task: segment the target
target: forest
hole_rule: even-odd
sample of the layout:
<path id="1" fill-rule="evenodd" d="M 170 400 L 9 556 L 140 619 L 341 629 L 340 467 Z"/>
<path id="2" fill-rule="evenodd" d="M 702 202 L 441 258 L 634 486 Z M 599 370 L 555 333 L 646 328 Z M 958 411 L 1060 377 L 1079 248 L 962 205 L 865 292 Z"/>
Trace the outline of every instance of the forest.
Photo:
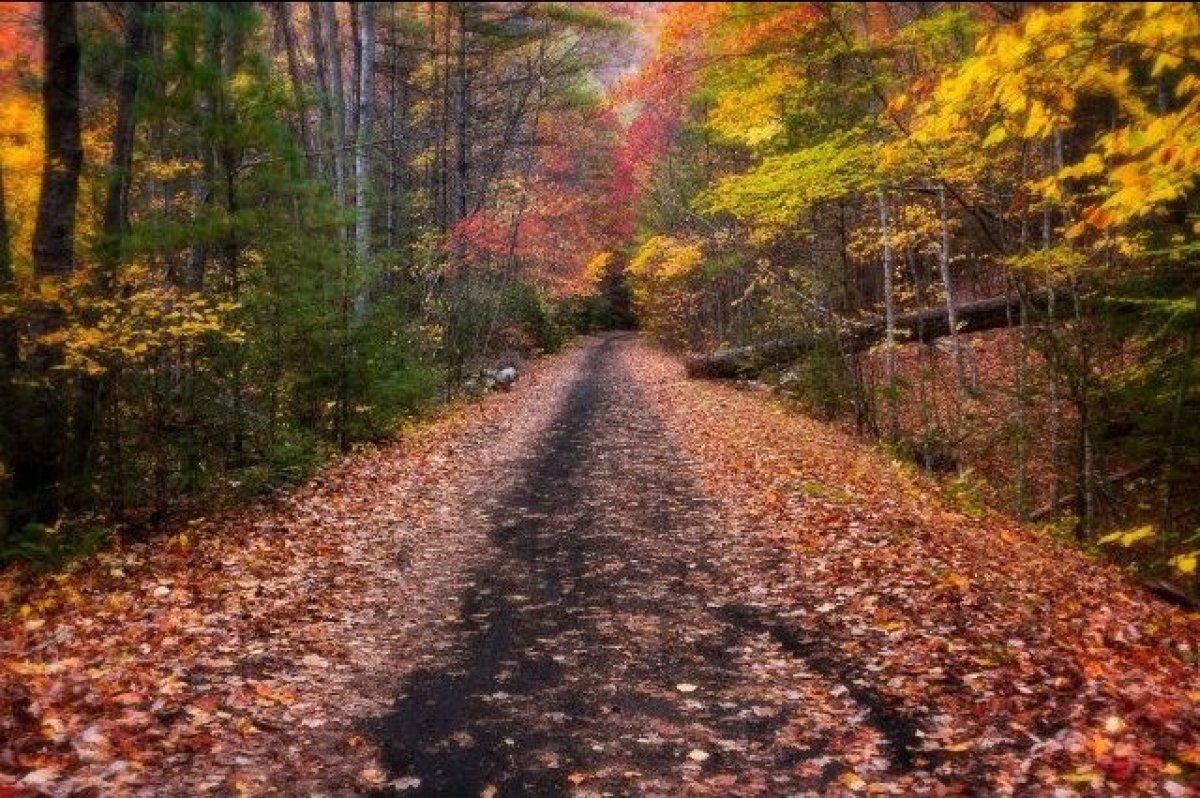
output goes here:
<path id="1" fill-rule="evenodd" d="M 1200 352 L 1200 10 L 1192 3 L 8 2 L 0 13 L 0 795 L 211 794 L 684 795 L 865 794 L 1190 795 L 1200 784 Z M 598 655 L 596 673 L 667 685 L 630 702 L 572 694 L 579 652 L 621 648 L 622 665 Z M 637 648 L 653 625 L 690 630 L 677 653 Z M 721 633 L 746 642 L 733 665 L 696 642 Z M 614 740 L 674 746 L 675 770 Z M 699 717 L 707 737 L 690 739 L 675 711 Z M 707 599 L 707 615 L 680 603 L 690 589 Z M 519 664 L 544 646 L 548 670 Z M 717 675 L 727 665 L 759 686 Z"/>
<path id="2" fill-rule="evenodd" d="M 151 529 L 178 507 L 256 493 L 304 477 L 333 450 L 386 436 L 397 423 L 460 393 L 479 369 L 557 346 L 575 331 L 636 323 L 671 346 L 720 358 L 692 362 L 718 376 L 769 377 L 806 411 L 851 424 L 919 467 L 948 475 L 966 501 L 989 502 L 1159 572 L 1195 573 L 1198 471 L 1194 212 L 1189 196 L 1197 165 L 1194 13 L 1183 4 L 941 7 L 935 4 L 614 6 L 353 4 L 79 4 L 43 20 L 35 4 L 6 4 L 0 286 L 4 292 L 2 510 L 5 557 L 44 559 L 122 528 Z M 652 48 L 633 32 L 652 16 L 660 30 Z M 636 72 L 620 71 L 632 52 L 643 60 Z"/>
<path id="3" fill-rule="evenodd" d="M 465 374 L 520 352 L 554 349 L 592 308 L 556 299 L 577 295 L 583 256 L 603 238 L 604 162 L 616 145 L 617 128 L 592 79 L 618 34 L 596 11 L 548 5 L 136 3 L 4 5 L 3 214 L 0 218 L 0 288 L 3 292 L 0 541 L 6 558 L 48 559 L 120 527 L 140 534 L 181 509 L 223 496 L 249 496 L 308 475 L 330 452 L 384 437 L 400 422 L 460 392 Z"/>
<path id="4" fill-rule="evenodd" d="M 946 474 L 963 501 L 991 503 L 1154 572 L 1196 573 L 1198 467 L 1196 208 L 1192 188 L 1199 162 L 1194 51 L 1196 11 L 1182 4 L 1090 4 L 945 7 L 934 4 L 723 6 L 706 4 L 668 9 L 663 44 L 634 81 L 643 108 L 628 130 L 642 184 L 654 199 L 627 268 L 646 328 L 691 350 L 729 349 L 723 357 L 694 360 L 693 371 L 731 377 L 769 373 L 808 412 L 847 422 L 919 467 Z"/>

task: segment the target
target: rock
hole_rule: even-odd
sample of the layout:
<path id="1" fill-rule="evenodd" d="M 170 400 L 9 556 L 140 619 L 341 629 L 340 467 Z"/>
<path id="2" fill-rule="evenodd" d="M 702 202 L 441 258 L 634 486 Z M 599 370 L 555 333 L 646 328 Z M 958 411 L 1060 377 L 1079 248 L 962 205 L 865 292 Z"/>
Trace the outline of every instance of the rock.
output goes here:
<path id="1" fill-rule="evenodd" d="M 507 390 L 517 381 L 517 372 L 514 367 L 509 366 L 503 368 L 496 372 L 495 377 L 496 384 L 500 387 Z"/>

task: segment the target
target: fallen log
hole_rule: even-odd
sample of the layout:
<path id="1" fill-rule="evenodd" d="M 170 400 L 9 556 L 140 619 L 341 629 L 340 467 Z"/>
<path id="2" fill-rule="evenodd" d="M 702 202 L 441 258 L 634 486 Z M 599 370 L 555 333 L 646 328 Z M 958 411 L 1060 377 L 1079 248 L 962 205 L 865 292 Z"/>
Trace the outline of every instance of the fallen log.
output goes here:
<path id="1" fill-rule="evenodd" d="M 687 374 L 692 377 L 711 378 L 744 378 L 756 375 L 766 369 L 794 361 L 812 350 L 822 338 L 818 333 L 777 340 L 757 344 L 723 349 L 711 354 L 691 354 L 685 360 Z M 997 297 L 960 304 L 956 307 L 959 333 L 966 334 L 1002 328 L 1010 325 L 1020 312 L 1021 296 L 1014 295 Z M 897 343 L 930 343 L 950 334 L 946 310 L 932 308 L 898 315 L 895 320 Z M 884 341 L 887 333 L 886 322 L 880 318 L 864 322 L 848 322 L 838 334 L 840 348 L 847 353 L 862 352 Z M 1040 292 L 1025 297 L 1026 306 L 1037 312 L 1046 312 L 1050 292 Z"/>

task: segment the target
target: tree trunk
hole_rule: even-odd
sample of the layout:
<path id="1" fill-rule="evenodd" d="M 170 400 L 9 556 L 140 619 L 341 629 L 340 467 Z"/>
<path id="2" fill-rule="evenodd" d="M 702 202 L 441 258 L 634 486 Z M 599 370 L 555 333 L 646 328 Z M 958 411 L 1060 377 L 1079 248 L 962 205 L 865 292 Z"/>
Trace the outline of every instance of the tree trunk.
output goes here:
<path id="1" fill-rule="evenodd" d="M 357 137 L 355 155 L 355 195 L 356 215 L 355 238 L 355 259 L 360 279 L 370 253 L 371 222 L 369 157 L 371 150 L 373 127 L 375 39 L 375 3 L 366 2 L 358 5 L 359 15 L 357 51 L 359 55 L 356 60 L 359 65 L 358 88 Z M 366 281 L 356 293 L 354 303 L 354 319 L 360 321 L 366 313 L 369 294 Z"/>
<path id="2" fill-rule="evenodd" d="M 0 396 L 16 397 L 11 381 L 18 364 L 18 344 L 17 329 L 14 319 L 0 311 Z M 6 303 L 10 297 L 15 298 L 15 284 L 11 261 L 10 238 L 3 178 L 3 168 L 0 164 L 0 303 Z M 7 464 L 11 462 L 16 403 L 7 401 L 0 404 L 0 464 Z M 9 479 L 7 473 L 0 473 L 0 541 L 7 540 L 8 525 L 11 512 Z"/>
<path id="3" fill-rule="evenodd" d="M 121 77 L 118 87 L 116 120 L 113 133 L 113 147 L 107 182 L 107 190 L 101 224 L 100 271 L 98 288 L 105 294 L 111 294 L 119 262 L 121 241 L 128 226 L 128 202 L 136 128 L 135 107 L 142 76 L 142 63 L 147 53 L 149 38 L 146 24 L 148 16 L 154 9 L 154 3 L 128 2 L 125 6 L 126 35 Z"/>
<path id="4" fill-rule="evenodd" d="M 962 348 L 957 329 L 957 315 L 950 269 L 951 251 L 951 242 L 945 184 L 938 188 L 938 196 L 941 236 L 941 244 L 939 252 L 939 268 L 945 294 L 949 335 L 955 364 L 956 383 L 960 394 L 965 390 L 965 375 Z"/>
<path id="5" fill-rule="evenodd" d="M 15 292 L 15 282 L 12 264 L 10 234 L 7 213 L 7 207 L 2 163 L 0 166 L 0 301 Z M 0 313 L 0 385 L 6 385 L 9 377 L 17 366 L 18 348 L 17 330 L 13 320 L 8 316 Z M 0 427 L 0 435 L 4 431 Z"/>
<path id="6" fill-rule="evenodd" d="M 451 104 L 450 75 L 450 54 L 449 50 L 451 22 L 449 5 L 444 5 L 445 24 L 443 31 L 441 66 L 441 87 L 438 144 L 438 195 L 437 200 L 439 228 L 446 231 L 452 224 L 449 191 L 449 126 L 452 113 Z M 436 51 L 433 56 L 433 61 L 439 60 Z"/>
<path id="7" fill-rule="evenodd" d="M 457 202 L 456 213 L 457 219 L 465 218 L 468 212 L 469 174 L 468 143 L 469 90 L 467 64 L 467 5 L 461 2 L 458 7 L 459 17 L 457 60 L 457 93 L 458 97 L 456 146 L 457 152 Z"/>
<path id="8" fill-rule="evenodd" d="M 275 16 L 276 25 L 284 45 L 293 97 L 293 101 L 302 95 L 304 85 L 300 70 L 297 48 L 291 15 L 292 5 L 287 2 L 275 2 L 270 4 Z M 294 115 L 295 131 L 303 149 L 308 172 L 315 173 L 314 152 L 317 147 L 311 135 L 306 107 L 297 106 Z"/>
<path id="9" fill-rule="evenodd" d="M 732 348 L 706 355 L 694 354 L 687 359 L 688 375 L 696 377 L 730 378 L 751 376 L 771 367 L 781 365 L 804 356 L 812 349 L 818 337 L 816 332 L 791 338 L 769 341 L 754 345 Z M 867 322 L 843 323 L 837 334 L 840 346 L 849 354 L 863 352 L 878 344 L 887 342 L 891 329 L 891 337 L 897 346 L 907 343 L 929 343 L 949 335 L 949 327 L 946 313 L 938 308 L 894 315 L 890 324 L 885 318 Z M 1020 309 L 1021 296 L 998 297 L 957 305 L 958 332 L 966 334 L 1008 327 L 1010 315 Z M 1044 312 L 1048 309 L 1050 292 L 1034 293 L 1025 298 L 1029 309 Z"/>
<path id="10" fill-rule="evenodd" d="M 41 190 L 33 239 L 34 278 L 66 278 L 75 270 L 74 241 L 79 178 L 83 160 L 80 111 L 80 53 L 75 4 L 46 2 L 42 4 L 43 34 L 43 103 L 45 150 Z M 30 336 L 36 342 L 27 366 L 33 387 L 21 409 L 25 420 L 13 453 L 13 489 L 26 503 L 18 512 L 23 518 L 49 523 L 57 517 L 60 507 L 60 492 L 63 410 L 61 385 L 49 384 L 62 352 L 41 344 L 39 339 L 63 325 L 61 309 L 46 306 L 34 313 L 30 323 Z"/>
<path id="11" fill-rule="evenodd" d="M 221 84 L 217 92 L 220 123 L 217 128 L 223 132 L 218 148 L 218 158 L 222 177 L 227 226 L 222 246 L 227 285 L 233 301 L 240 301 L 242 290 L 242 273 L 241 266 L 242 244 L 238 229 L 241 201 L 237 189 L 237 178 L 242 160 L 242 151 L 233 128 L 235 121 L 229 118 L 231 112 L 228 103 L 233 80 L 246 43 L 228 16 L 230 9 L 223 6 L 221 23 L 225 28 L 216 65 L 219 69 Z M 230 376 L 230 389 L 232 396 L 232 415 L 230 439 L 231 458 L 234 465 L 241 465 L 245 457 L 245 424 L 243 378 L 244 362 L 239 357 Z"/>
<path id="12" fill-rule="evenodd" d="M 71 3 L 44 2 L 42 6 L 44 29 L 44 71 L 42 91 L 45 126 L 45 151 L 41 191 L 33 239 L 34 272 L 36 276 L 65 276 L 75 271 L 74 236 L 79 177 L 83 161 L 80 112 L 80 70 L 81 50 L 78 37 L 75 5 Z"/>
<path id="13" fill-rule="evenodd" d="M 397 120 L 399 96 L 398 79 L 400 56 L 399 42 L 395 40 L 399 35 L 397 8 L 393 2 L 389 9 L 389 25 L 393 39 L 392 44 L 391 56 L 388 66 L 388 145 L 391 156 L 388 160 L 386 187 L 385 217 L 386 246 L 389 251 L 395 247 L 396 217 L 396 199 L 398 187 L 399 162 L 402 158 L 397 141 L 398 135 L 398 124 Z"/>
<path id="14" fill-rule="evenodd" d="M 124 11 L 126 30 L 121 77 L 118 86 L 116 116 L 98 248 L 98 266 L 95 283 L 96 290 L 102 297 L 111 298 L 115 290 L 123 237 L 128 227 L 128 203 L 136 129 L 135 108 L 142 76 L 142 64 L 147 52 L 149 41 L 147 19 L 154 9 L 153 3 L 127 2 Z M 102 416 L 107 393 L 106 386 L 111 378 L 87 375 L 82 378 L 79 401 L 75 416 L 71 444 L 65 467 L 68 477 L 85 477 L 90 468 L 97 417 Z"/>
<path id="15" fill-rule="evenodd" d="M 345 138 L 349 142 L 358 140 L 359 115 L 361 99 L 361 79 L 363 72 L 363 63 L 361 41 L 361 15 L 367 3 L 357 2 L 350 4 L 349 18 L 351 27 L 350 38 L 352 45 L 353 61 L 351 65 L 352 73 L 352 80 L 346 101 L 346 115 Z"/>
<path id="16" fill-rule="evenodd" d="M 358 6 L 360 15 L 358 27 L 359 40 L 357 46 L 360 73 L 358 77 L 358 118 L 355 160 L 355 195 L 356 213 L 355 249 L 360 265 L 369 255 L 369 241 L 371 228 L 369 159 L 373 122 L 375 38 L 375 3 L 365 2 Z"/>
<path id="17" fill-rule="evenodd" d="M 323 15 L 320 2 L 309 2 L 310 37 L 313 50 L 314 67 L 319 97 L 319 128 L 320 148 L 330 151 L 333 147 L 333 115 L 331 94 L 326 66 L 328 60 L 322 25 Z M 327 173 L 325 164 L 333 162 L 323 155 L 317 158 L 317 170 L 332 181 L 333 175 Z"/>
<path id="18" fill-rule="evenodd" d="M 339 208 L 345 207 L 347 194 L 346 190 L 347 174 L 345 145 L 346 141 L 345 134 L 346 104 L 343 86 L 341 53 L 336 12 L 333 3 L 321 3 L 318 10 L 321 15 L 325 44 L 328 50 L 326 63 L 321 67 L 327 70 L 331 99 L 331 114 L 333 146 L 334 181 L 335 197 Z"/>
<path id="19" fill-rule="evenodd" d="M 880 226 L 880 235 L 883 252 L 882 262 L 885 315 L 885 371 L 887 383 L 888 423 L 888 435 L 891 440 L 897 439 L 899 434 L 899 426 L 896 389 L 896 326 L 893 281 L 893 254 L 889 226 L 889 212 L 885 189 L 879 188 L 878 199 Z"/>

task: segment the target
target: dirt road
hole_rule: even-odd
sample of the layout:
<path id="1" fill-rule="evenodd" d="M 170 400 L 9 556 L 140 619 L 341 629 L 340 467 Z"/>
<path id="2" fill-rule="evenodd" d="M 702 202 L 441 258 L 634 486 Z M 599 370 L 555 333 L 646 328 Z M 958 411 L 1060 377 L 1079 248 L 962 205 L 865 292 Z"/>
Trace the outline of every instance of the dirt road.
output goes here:
<path id="1" fill-rule="evenodd" d="M 787 792 L 819 787 L 825 776 L 839 775 L 835 758 L 803 779 L 796 771 L 797 764 L 827 755 L 828 740 L 814 743 L 804 729 L 804 695 L 796 686 L 825 676 L 833 690 L 841 684 L 838 664 L 822 655 L 816 667 L 802 643 L 724 592 L 720 550 L 726 547 L 691 469 L 619 354 L 633 342 L 616 334 L 590 347 L 549 429 L 529 445 L 516 486 L 487 501 L 493 552 L 476 568 L 464 598 L 455 632 L 461 656 L 441 669 L 420 672 L 405 685 L 403 698 L 381 731 L 391 772 L 421 780 L 413 794 L 478 795 L 493 787 L 501 795 L 553 795 L 580 788 L 596 791 L 680 794 L 686 786 Z M 849 685 L 862 699 L 865 727 L 857 731 L 890 766 L 912 768 L 911 725 L 868 690 Z M 777 659 L 769 674 L 746 667 L 746 659 Z"/>

